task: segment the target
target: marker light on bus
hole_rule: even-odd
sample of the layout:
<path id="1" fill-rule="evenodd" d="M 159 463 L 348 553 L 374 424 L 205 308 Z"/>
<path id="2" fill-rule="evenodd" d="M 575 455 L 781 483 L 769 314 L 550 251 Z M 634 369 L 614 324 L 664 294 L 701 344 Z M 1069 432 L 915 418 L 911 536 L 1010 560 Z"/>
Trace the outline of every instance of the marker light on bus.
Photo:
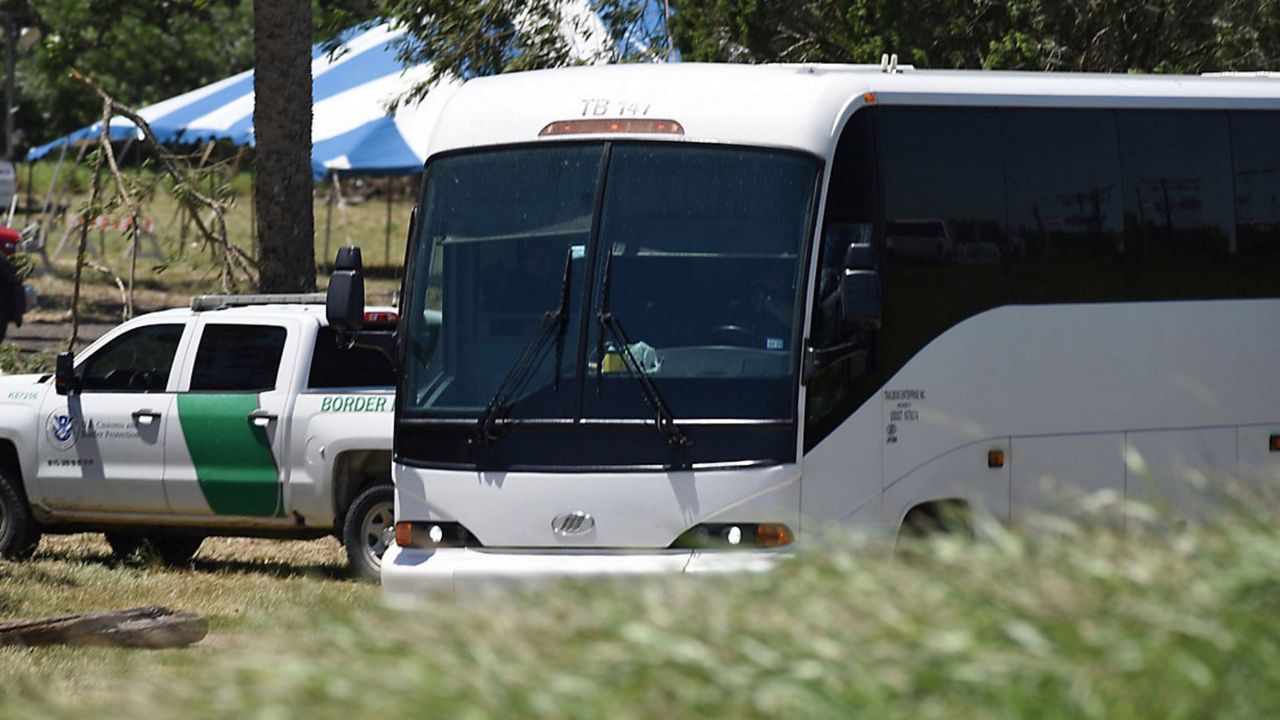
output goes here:
<path id="1" fill-rule="evenodd" d="M 539 133 L 539 137 L 567 135 L 623 133 L 672 135 L 684 135 L 684 129 L 677 121 L 665 119 L 627 118 L 625 119 L 591 119 L 558 121 L 547 124 Z"/>
<path id="2" fill-rule="evenodd" d="M 709 523 L 696 526 L 682 533 L 670 547 L 683 549 L 776 548 L 791 544 L 795 540 L 788 527 L 782 524 L 770 523 Z"/>
<path id="3" fill-rule="evenodd" d="M 1003 450 L 997 449 L 991 449 L 987 455 L 987 464 L 989 468 L 1000 468 L 1004 467 L 1005 461 L 1005 454 Z"/>
<path id="4" fill-rule="evenodd" d="M 454 522 L 402 522 L 395 523 L 395 543 L 401 547 L 431 549 L 450 547 L 472 547 L 480 545 L 479 541 L 461 524 Z"/>

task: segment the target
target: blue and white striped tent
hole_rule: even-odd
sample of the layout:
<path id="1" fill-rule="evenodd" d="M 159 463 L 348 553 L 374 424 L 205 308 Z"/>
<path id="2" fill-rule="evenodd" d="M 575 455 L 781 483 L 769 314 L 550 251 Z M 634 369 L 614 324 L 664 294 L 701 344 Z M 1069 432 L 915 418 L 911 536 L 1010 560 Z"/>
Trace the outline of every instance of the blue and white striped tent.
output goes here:
<path id="1" fill-rule="evenodd" d="M 313 48 L 312 65 L 313 88 L 312 167 L 317 180 L 330 173 L 405 174 L 421 171 L 431 127 L 454 85 L 436 87 L 421 104 L 402 106 L 393 117 L 386 109 L 388 103 L 428 76 L 431 66 L 425 64 L 404 68 L 396 57 L 395 45 L 404 32 L 386 24 L 349 31 L 351 35 L 332 56 L 317 46 Z M 139 110 L 161 143 L 198 143 L 222 138 L 238 144 L 253 144 L 253 69 Z M 604 27 L 583 1 L 574 25 L 582 57 L 603 58 L 607 50 Z M 27 160 L 35 161 L 66 145 L 97 138 L 101 132 L 100 122 L 28 151 Z M 111 119 L 112 138 L 122 140 L 140 136 L 133 123 L 123 118 Z"/>

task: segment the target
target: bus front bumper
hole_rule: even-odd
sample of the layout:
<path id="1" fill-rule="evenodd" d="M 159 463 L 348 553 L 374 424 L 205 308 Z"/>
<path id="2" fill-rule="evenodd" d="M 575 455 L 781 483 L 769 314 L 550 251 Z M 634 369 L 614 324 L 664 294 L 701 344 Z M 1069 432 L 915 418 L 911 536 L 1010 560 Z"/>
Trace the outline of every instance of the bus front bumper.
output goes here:
<path id="1" fill-rule="evenodd" d="M 521 585 L 559 579 L 608 578 L 667 575 L 679 573 L 732 573 L 769 571 L 790 554 L 776 551 L 721 551 L 670 550 L 643 552 L 597 550 L 593 551 L 567 551 L 453 548 L 432 550 L 402 548 L 392 544 L 382 558 L 381 577 L 384 598 L 391 602 L 412 601 L 430 593 L 447 592 L 456 593 L 514 584 Z"/>

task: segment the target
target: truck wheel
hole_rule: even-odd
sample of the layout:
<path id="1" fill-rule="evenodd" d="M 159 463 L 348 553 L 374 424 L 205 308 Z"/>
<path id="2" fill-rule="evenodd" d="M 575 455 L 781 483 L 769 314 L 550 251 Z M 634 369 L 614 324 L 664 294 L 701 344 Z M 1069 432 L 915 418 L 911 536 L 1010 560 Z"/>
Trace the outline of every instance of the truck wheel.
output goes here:
<path id="1" fill-rule="evenodd" d="M 381 558 L 394 537 L 394 493 L 392 485 L 377 485 L 362 492 L 352 503 L 345 516 L 342 539 L 348 558 L 350 572 L 358 579 L 377 581 L 380 576 Z"/>
<path id="2" fill-rule="evenodd" d="M 144 554 L 152 554 L 160 559 L 165 565 L 180 566 L 188 564 L 203 542 L 204 537 L 180 535 L 143 535 L 123 533 L 106 533 L 105 537 L 113 552 L 120 560 L 128 559 L 140 552 Z"/>
<path id="3" fill-rule="evenodd" d="M 159 534 L 146 536 L 147 543 L 159 557 L 164 564 L 171 566 L 187 566 L 203 542 L 204 538 L 200 536 L 176 535 Z"/>
<path id="4" fill-rule="evenodd" d="M 0 469 L 0 557 L 15 560 L 26 560 L 34 554 L 41 535 L 40 530 L 18 488 L 11 479 L 12 475 L 10 471 Z"/>
<path id="5" fill-rule="evenodd" d="M 139 551 L 145 542 L 145 538 L 140 535 L 109 532 L 104 534 L 105 538 L 113 553 L 117 558 L 124 560 L 129 558 Z"/>

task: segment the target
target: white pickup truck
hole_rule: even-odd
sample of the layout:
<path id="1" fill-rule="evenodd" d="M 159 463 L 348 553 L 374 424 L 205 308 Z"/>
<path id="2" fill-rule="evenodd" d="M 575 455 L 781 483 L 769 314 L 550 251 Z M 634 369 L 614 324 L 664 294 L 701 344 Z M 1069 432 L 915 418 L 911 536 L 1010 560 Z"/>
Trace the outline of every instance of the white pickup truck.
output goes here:
<path id="1" fill-rule="evenodd" d="M 334 534 L 344 543 L 353 575 L 377 579 L 381 555 L 393 531 L 393 492 L 390 478 L 395 375 L 391 361 L 377 349 L 345 346 L 326 323 L 323 295 L 269 296 L 206 296 L 193 299 L 192 307 L 146 314 L 111 330 L 74 359 L 60 356 L 57 374 L 0 377 L 0 556 L 29 558 L 43 533 L 102 531 L 116 554 L 128 555 L 146 544 L 167 563 L 189 562 L 206 535 L 307 539 Z M 393 309 L 369 310 L 365 320 L 375 327 L 395 322 Z"/>

